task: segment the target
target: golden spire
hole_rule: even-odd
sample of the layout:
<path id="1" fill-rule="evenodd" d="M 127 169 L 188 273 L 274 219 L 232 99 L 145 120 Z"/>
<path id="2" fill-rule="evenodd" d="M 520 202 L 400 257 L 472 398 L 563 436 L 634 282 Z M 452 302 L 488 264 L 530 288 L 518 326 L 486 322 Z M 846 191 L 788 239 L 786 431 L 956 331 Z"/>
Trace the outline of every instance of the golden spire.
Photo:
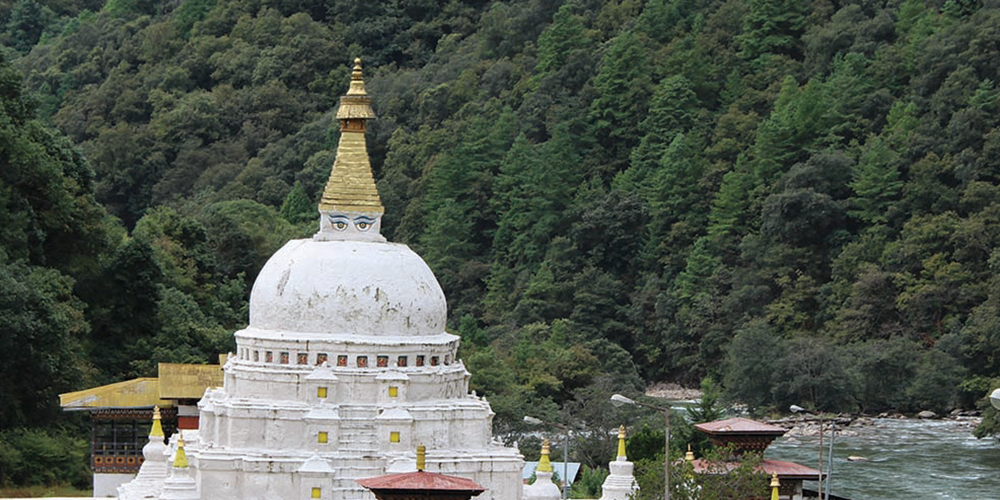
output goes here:
<path id="1" fill-rule="evenodd" d="M 542 446 L 541 457 L 536 468 L 536 472 L 553 472 L 549 456 L 550 454 L 550 449 L 549 440 L 545 439 Z"/>
<path id="2" fill-rule="evenodd" d="M 153 419 L 152 427 L 149 435 L 152 436 L 163 438 L 164 436 L 161 423 L 161 417 L 160 410 L 158 406 L 154 406 Z"/>
<path id="3" fill-rule="evenodd" d="M 366 120 L 375 117 L 370 98 L 366 94 L 360 59 L 355 59 L 350 87 L 346 95 L 342 96 L 336 116 L 341 125 L 341 134 L 332 171 L 319 204 L 319 211 L 380 214 L 384 212 L 372 173 L 365 140 Z"/>
<path id="4" fill-rule="evenodd" d="M 186 468 L 189 466 L 188 461 L 184 447 L 185 444 L 183 438 L 179 436 L 178 441 L 178 446 L 173 463 L 173 468 Z"/>
<path id="5" fill-rule="evenodd" d="M 626 458 L 626 454 L 625 441 L 626 433 L 624 425 L 621 425 L 619 429 L 618 436 L 618 446 L 617 457 L 622 458 Z"/>
<path id="6" fill-rule="evenodd" d="M 348 91 L 346 95 L 351 96 L 367 96 L 364 84 L 362 69 L 362 62 L 360 58 L 355 58 L 352 73 L 351 83 Z M 370 107 L 367 108 L 368 113 L 362 118 L 374 118 L 374 113 L 372 112 Z M 346 110 L 342 109 L 338 113 L 338 118 L 346 118 L 349 116 L 341 116 L 341 112 Z"/>
<path id="7" fill-rule="evenodd" d="M 770 486 L 772 489 L 771 500 L 779 500 L 779 490 L 780 482 L 776 472 L 774 472 L 771 479 Z"/>
<path id="8" fill-rule="evenodd" d="M 695 457 L 691 449 L 691 445 L 689 443 L 687 446 L 687 451 L 685 455 L 685 460 L 689 462 L 693 462 L 695 458 Z"/>
<path id="9" fill-rule="evenodd" d="M 424 471 L 426 466 L 426 448 L 423 444 L 417 445 L 416 458 L 416 467 L 417 471 Z"/>

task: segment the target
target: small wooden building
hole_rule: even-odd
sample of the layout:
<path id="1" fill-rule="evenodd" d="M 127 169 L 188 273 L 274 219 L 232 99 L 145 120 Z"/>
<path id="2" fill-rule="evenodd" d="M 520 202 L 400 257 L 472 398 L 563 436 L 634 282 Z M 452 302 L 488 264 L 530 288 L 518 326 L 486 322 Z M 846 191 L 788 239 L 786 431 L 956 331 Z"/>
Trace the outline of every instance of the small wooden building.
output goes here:
<path id="1" fill-rule="evenodd" d="M 468 500 L 486 491 L 486 489 L 470 479 L 424 471 L 425 465 L 425 447 L 421 444 L 417 450 L 416 471 L 412 472 L 392 474 L 357 480 L 358 484 L 372 492 L 378 500 Z"/>
<path id="2" fill-rule="evenodd" d="M 154 407 L 160 406 L 162 428 L 167 438 L 178 429 L 198 429 L 198 413 L 197 404 L 207 388 L 221 386 L 223 381 L 223 373 L 220 365 L 199 365 L 159 363 L 157 378 L 139 378 L 60 395 L 60 405 L 64 411 L 89 411 L 91 418 L 91 465 L 94 476 L 94 496 L 99 497 L 114 494 L 118 485 L 128 481 L 137 473 L 144 460 L 142 452 L 143 446 L 148 442 Z"/>
<path id="3" fill-rule="evenodd" d="M 731 446 L 738 455 L 748 452 L 763 453 L 773 440 L 785 434 L 786 430 L 780 427 L 744 418 L 732 418 L 694 425 L 696 429 L 707 434 L 715 447 Z M 769 476 L 776 474 L 779 481 L 779 498 L 785 500 L 800 500 L 804 499 L 803 481 L 819 479 L 820 471 L 797 463 L 763 458 L 760 464 L 761 469 Z M 715 473 L 726 468 L 718 464 L 713 464 L 701 459 L 694 459 L 692 464 L 696 473 Z"/>

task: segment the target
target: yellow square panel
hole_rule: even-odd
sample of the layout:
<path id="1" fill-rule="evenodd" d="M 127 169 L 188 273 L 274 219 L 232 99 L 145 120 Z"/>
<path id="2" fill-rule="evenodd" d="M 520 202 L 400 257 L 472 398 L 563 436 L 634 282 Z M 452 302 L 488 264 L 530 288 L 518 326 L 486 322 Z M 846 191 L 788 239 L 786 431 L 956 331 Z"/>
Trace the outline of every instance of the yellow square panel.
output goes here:
<path id="1" fill-rule="evenodd" d="M 388 393 L 389 397 L 394 398 L 398 396 L 398 387 L 394 386 L 390 386 L 388 389 Z"/>
<path id="2" fill-rule="evenodd" d="M 313 487 L 311 490 L 311 498 L 321 498 L 321 488 L 317 487 Z"/>
<path id="3" fill-rule="evenodd" d="M 391 431 L 390 434 L 390 442 L 395 443 L 399 443 L 400 441 L 400 433 L 397 431 Z"/>
<path id="4" fill-rule="evenodd" d="M 317 390 L 317 397 L 320 398 L 326 398 L 327 396 L 327 388 L 325 387 L 319 387 Z"/>
<path id="5" fill-rule="evenodd" d="M 325 444 L 328 442 L 328 433 L 325 431 L 320 431 L 318 434 L 318 443 Z"/>

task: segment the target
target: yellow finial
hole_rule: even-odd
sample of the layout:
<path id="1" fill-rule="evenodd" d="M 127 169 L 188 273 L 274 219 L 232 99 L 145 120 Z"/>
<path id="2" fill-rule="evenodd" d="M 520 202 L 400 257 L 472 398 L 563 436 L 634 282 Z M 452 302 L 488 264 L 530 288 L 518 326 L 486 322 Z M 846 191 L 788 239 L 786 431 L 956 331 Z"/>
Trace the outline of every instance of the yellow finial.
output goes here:
<path id="1" fill-rule="evenodd" d="M 340 106 L 337 112 L 337 118 L 342 120 L 349 119 L 365 119 L 374 118 L 375 115 L 371 107 L 371 101 L 366 92 L 362 69 L 361 59 L 357 57 L 354 61 L 350 85 L 346 95 L 341 97 Z"/>
<path id="2" fill-rule="evenodd" d="M 554 472 L 549 458 L 550 450 L 549 440 L 547 438 L 543 443 L 540 460 L 536 468 L 536 472 Z"/>
<path id="3" fill-rule="evenodd" d="M 163 438 L 164 436 L 161 423 L 161 417 L 160 410 L 158 406 L 154 406 L 153 419 L 152 427 L 149 435 L 152 436 Z"/>
<path id="4" fill-rule="evenodd" d="M 341 134 L 332 171 L 319 204 L 319 211 L 360 213 L 367 214 L 380 214 L 384 212 L 372 173 L 365 140 L 366 120 L 375 117 L 370 98 L 366 95 L 360 59 L 355 59 L 350 87 L 346 95 L 342 96 L 336 116 L 341 125 Z"/>
<path id="5" fill-rule="evenodd" d="M 416 456 L 416 467 L 417 471 L 424 471 L 426 466 L 426 448 L 423 444 L 417 445 Z"/>
<path id="6" fill-rule="evenodd" d="M 622 458 L 626 458 L 626 450 L 625 443 L 626 431 L 624 425 L 620 425 L 618 436 L 618 446 L 617 457 Z"/>
<path id="7" fill-rule="evenodd" d="M 178 446 L 173 463 L 173 467 L 178 468 L 186 468 L 189 466 L 188 461 L 184 447 L 185 443 L 182 437 L 178 437 Z"/>
<path id="8" fill-rule="evenodd" d="M 691 445 L 689 443 L 687 446 L 687 451 L 685 455 L 685 460 L 689 462 L 693 462 L 695 458 L 695 457 L 691 449 Z"/>
<path id="9" fill-rule="evenodd" d="M 351 78 L 351 83 L 347 95 L 352 96 L 362 96 L 366 95 L 364 84 L 362 69 L 362 62 L 360 58 L 355 58 Z"/>
<path id="10" fill-rule="evenodd" d="M 776 472 L 774 472 L 771 479 L 770 486 L 772 489 L 771 500 L 779 500 L 779 489 L 780 483 Z"/>

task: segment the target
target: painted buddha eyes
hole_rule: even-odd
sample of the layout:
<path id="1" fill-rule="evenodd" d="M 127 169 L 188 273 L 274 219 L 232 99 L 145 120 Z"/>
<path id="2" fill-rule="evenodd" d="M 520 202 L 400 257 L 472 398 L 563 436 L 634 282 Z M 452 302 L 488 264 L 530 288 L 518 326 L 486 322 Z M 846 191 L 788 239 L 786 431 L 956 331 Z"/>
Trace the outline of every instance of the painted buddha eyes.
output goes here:
<path id="1" fill-rule="evenodd" d="M 375 224 L 375 219 L 365 216 L 358 216 L 353 219 L 353 221 L 346 216 L 342 215 L 330 215 L 329 218 L 332 229 L 339 231 L 346 231 L 352 223 L 358 231 L 364 232 L 369 230 Z"/>
<path id="2" fill-rule="evenodd" d="M 360 231 L 366 231 L 374 224 L 375 220 L 371 218 L 363 216 L 357 216 L 354 220 L 355 227 Z"/>
<path id="3" fill-rule="evenodd" d="M 347 229 L 350 221 L 347 217 L 338 215 L 330 215 L 330 220 L 332 228 L 338 231 L 343 231 Z"/>

